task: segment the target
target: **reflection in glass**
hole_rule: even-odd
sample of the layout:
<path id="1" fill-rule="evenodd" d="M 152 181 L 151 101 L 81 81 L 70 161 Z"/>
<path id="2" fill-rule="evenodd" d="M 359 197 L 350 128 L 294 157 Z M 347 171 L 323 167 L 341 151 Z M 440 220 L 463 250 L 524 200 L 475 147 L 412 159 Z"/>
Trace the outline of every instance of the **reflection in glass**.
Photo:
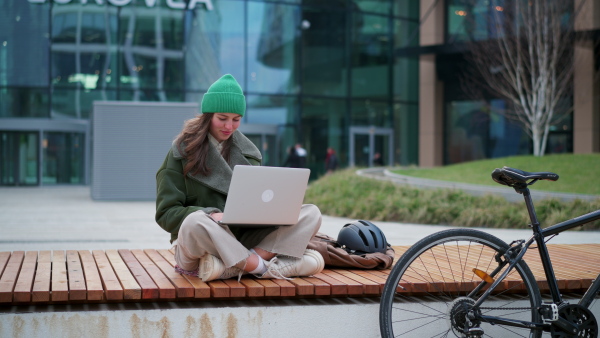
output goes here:
<path id="1" fill-rule="evenodd" d="M 37 132 L 0 132 L 0 155 L 2 159 L 0 162 L 0 185 L 8 185 L 12 186 L 27 185 L 38 185 L 38 151 L 39 147 L 38 136 Z"/>
<path id="2" fill-rule="evenodd" d="M 307 27 L 302 32 L 301 46 L 302 54 L 300 62 L 302 63 L 302 89 L 304 94 L 336 96 L 342 96 L 347 94 L 348 78 L 348 61 L 346 57 L 348 53 L 346 48 L 347 38 L 346 30 L 348 17 L 342 5 L 339 10 L 319 9 L 303 7 L 302 17 L 303 27 Z"/>
<path id="3" fill-rule="evenodd" d="M 48 92 L 47 88 L 17 87 L 11 88 L 0 88 L 0 118 L 5 117 L 30 117 L 41 118 L 48 117 L 49 113 L 48 108 Z"/>
<path id="4" fill-rule="evenodd" d="M 248 38 L 247 42 L 248 50 L 248 71 L 247 75 L 248 91 L 268 93 L 297 93 L 299 89 L 297 83 L 297 69 L 298 65 L 297 58 L 298 48 L 297 39 L 300 33 L 300 25 L 299 20 L 300 12 L 298 7 L 278 4 L 248 2 L 248 22 L 253 23 L 248 26 Z"/>
<path id="5" fill-rule="evenodd" d="M 297 122 L 298 117 L 297 99 L 294 97 L 276 96 L 255 95 L 246 95 L 247 103 L 247 112 L 245 118 L 245 122 L 251 124 L 259 124 L 280 125 L 293 124 Z"/>
<path id="6" fill-rule="evenodd" d="M 42 144 L 44 155 L 43 171 L 42 175 L 43 184 L 84 184 L 84 134 L 78 133 L 44 132 Z"/>
<path id="7" fill-rule="evenodd" d="M 366 126 L 389 127 L 391 123 L 391 117 L 389 103 L 382 101 L 378 101 L 370 99 L 366 99 L 362 100 L 353 100 L 351 107 L 351 126 Z"/>
<path id="8" fill-rule="evenodd" d="M 394 144 L 396 145 L 396 149 L 394 149 L 394 159 L 401 165 L 418 165 L 418 147 L 417 147 L 419 140 L 419 117 L 418 104 L 407 104 L 395 103 L 393 106 L 393 113 Z"/>
<path id="9" fill-rule="evenodd" d="M 327 148 L 331 147 L 336 151 L 340 167 L 345 167 L 348 163 L 348 129 L 346 121 L 346 114 L 347 108 L 344 100 L 328 99 L 307 99 L 302 100 L 302 117 L 300 127 L 301 133 L 298 140 L 291 140 L 287 147 L 300 141 L 308 153 L 307 160 L 307 164 L 311 171 L 311 177 L 317 177 L 325 173 L 325 161 Z"/>
<path id="10" fill-rule="evenodd" d="M 212 11 L 201 10 L 197 9 L 192 12 L 186 10 L 185 37 L 185 90 L 195 90 L 206 91 L 210 85 L 222 75 L 228 73 L 233 75 L 247 91 L 244 81 L 245 75 L 244 61 L 245 57 L 244 24 L 245 2 L 239 1 L 220 1 Z M 197 95 L 193 94 L 185 100 L 191 102 Z"/>
<path id="11" fill-rule="evenodd" d="M 494 158 L 525 154 L 529 153 L 529 139 L 517 123 L 493 111 L 505 109 L 505 104 L 503 100 L 491 100 L 489 106 L 480 101 L 455 101 L 448 103 L 447 109 L 446 128 L 447 133 L 445 145 L 445 155 L 447 164 L 490 158 Z"/>
<path id="12" fill-rule="evenodd" d="M 384 99 L 388 97 L 390 78 L 389 65 L 390 47 L 391 45 L 388 27 L 388 18 L 383 16 L 370 15 L 354 13 L 352 27 L 354 31 L 352 33 L 353 38 L 352 59 L 352 95 L 356 97 L 378 97 Z"/>

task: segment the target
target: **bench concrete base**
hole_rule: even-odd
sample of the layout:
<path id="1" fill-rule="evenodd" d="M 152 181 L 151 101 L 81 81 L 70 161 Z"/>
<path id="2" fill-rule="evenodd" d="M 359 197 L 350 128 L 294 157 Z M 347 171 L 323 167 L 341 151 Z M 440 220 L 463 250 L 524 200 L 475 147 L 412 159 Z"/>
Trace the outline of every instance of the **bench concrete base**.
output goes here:
<path id="1" fill-rule="evenodd" d="M 379 337 L 378 314 L 379 305 L 378 298 L 338 298 L 334 299 L 314 299 L 242 301 L 142 303 L 57 305 L 10 307 L 0 308 L 0 337 L 206 337 L 246 337 L 250 338 L 307 337 Z"/>

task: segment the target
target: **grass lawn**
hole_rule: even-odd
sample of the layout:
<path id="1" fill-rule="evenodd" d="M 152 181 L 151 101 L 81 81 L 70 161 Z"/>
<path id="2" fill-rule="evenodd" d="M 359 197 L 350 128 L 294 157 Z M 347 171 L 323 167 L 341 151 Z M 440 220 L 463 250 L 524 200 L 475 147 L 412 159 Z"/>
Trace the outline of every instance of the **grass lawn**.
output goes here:
<path id="1" fill-rule="evenodd" d="M 536 182 L 531 189 L 538 190 L 600 195 L 600 154 L 559 154 L 540 157 L 530 156 L 517 156 L 468 162 L 440 167 L 424 169 L 410 168 L 394 169 L 393 172 L 398 174 L 417 177 L 495 186 L 499 185 L 491 179 L 491 172 L 496 168 L 506 166 L 531 172 L 548 171 L 558 174 L 560 178 L 557 182 L 543 181 Z"/>

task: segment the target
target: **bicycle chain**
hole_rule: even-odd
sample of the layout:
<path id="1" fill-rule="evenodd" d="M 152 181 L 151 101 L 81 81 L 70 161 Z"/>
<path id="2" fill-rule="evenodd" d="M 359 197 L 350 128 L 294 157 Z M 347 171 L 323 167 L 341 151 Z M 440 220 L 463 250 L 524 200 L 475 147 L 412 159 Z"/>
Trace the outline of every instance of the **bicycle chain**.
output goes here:
<path id="1" fill-rule="evenodd" d="M 484 310 L 521 310 L 530 310 L 533 308 L 529 307 L 521 307 L 509 308 L 501 307 L 503 308 L 489 307 L 480 307 L 477 309 Z"/>

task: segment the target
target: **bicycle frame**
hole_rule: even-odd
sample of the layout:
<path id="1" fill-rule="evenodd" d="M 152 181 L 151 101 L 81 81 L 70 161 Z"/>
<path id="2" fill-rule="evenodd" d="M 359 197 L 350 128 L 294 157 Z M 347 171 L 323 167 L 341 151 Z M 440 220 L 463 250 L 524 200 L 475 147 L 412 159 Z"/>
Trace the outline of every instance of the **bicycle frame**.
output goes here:
<path id="1" fill-rule="evenodd" d="M 492 284 L 474 304 L 472 308 L 478 308 L 495 288 L 509 273 L 522 258 L 530 246 L 535 242 L 538 249 L 551 295 L 554 304 L 558 305 L 563 302 L 545 241 L 545 238 L 593 221 L 600 219 L 600 210 L 595 211 L 557 224 L 544 229 L 541 228 L 537 217 L 529 189 L 526 187 L 521 188 L 515 188 L 516 191 L 523 194 L 531 222 L 530 226 L 533 231 L 533 236 L 528 239 L 522 246 L 519 253 L 515 257 L 511 258 L 506 262 L 510 265 L 498 279 L 493 276 L 499 272 L 506 264 L 503 265 L 496 269 L 491 275 L 496 280 Z M 474 317 L 484 322 L 527 328 L 541 328 L 546 327 L 550 324 L 542 323 L 535 323 L 488 316 L 479 314 Z M 581 299 L 579 304 L 587 308 L 600 290 L 600 273 Z M 477 293 L 486 283 L 482 282 L 471 294 Z"/>

